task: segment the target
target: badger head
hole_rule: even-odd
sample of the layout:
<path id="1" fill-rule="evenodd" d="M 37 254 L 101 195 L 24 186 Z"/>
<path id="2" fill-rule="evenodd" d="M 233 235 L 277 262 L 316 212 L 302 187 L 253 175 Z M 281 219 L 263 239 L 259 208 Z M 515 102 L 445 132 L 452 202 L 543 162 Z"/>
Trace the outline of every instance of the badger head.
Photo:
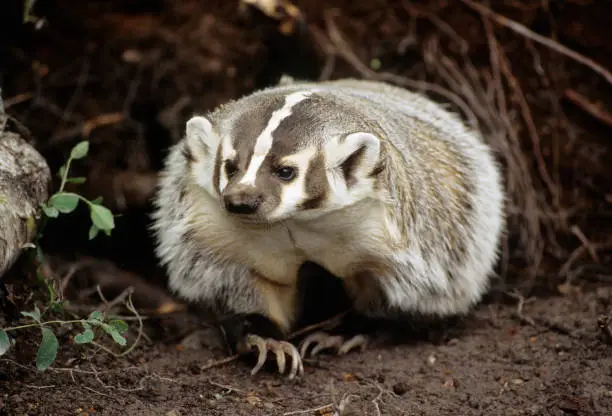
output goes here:
<path id="1" fill-rule="evenodd" d="M 368 120 L 349 103 L 328 92 L 314 89 L 298 91 L 264 90 L 222 107 L 208 116 L 194 116 L 186 124 L 185 156 L 191 159 L 191 174 L 196 182 L 221 203 L 221 207 L 231 216 L 248 223 L 270 223 L 283 220 L 313 218 L 373 196 L 378 174 L 382 171 L 380 131 L 376 122 Z"/>

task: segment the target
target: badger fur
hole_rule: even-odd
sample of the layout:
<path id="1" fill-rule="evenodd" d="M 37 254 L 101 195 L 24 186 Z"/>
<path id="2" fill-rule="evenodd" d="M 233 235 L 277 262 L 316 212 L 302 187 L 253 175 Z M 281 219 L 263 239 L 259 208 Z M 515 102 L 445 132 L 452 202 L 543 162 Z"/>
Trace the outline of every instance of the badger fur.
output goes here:
<path id="1" fill-rule="evenodd" d="M 366 316 L 377 317 L 415 313 L 445 317 L 464 314 L 481 299 L 486 290 L 499 254 L 500 238 L 504 230 L 503 193 L 500 169 L 491 150 L 477 132 L 466 127 L 457 116 L 421 95 L 381 82 L 348 79 L 322 82 L 284 82 L 222 105 L 205 115 L 195 115 L 187 122 L 185 137 L 171 149 L 160 176 L 152 227 L 157 242 L 156 253 L 168 272 L 170 288 L 185 299 L 206 304 L 219 313 L 264 316 L 279 332 L 267 345 L 255 334 L 246 334 L 247 344 L 263 349 L 280 348 L 299 361 L 292 347 L 281 339 L 293 330 L 299 314 L 298 270 L 306 261 L 316 263 L 341 279 L 355 309 Z"/>

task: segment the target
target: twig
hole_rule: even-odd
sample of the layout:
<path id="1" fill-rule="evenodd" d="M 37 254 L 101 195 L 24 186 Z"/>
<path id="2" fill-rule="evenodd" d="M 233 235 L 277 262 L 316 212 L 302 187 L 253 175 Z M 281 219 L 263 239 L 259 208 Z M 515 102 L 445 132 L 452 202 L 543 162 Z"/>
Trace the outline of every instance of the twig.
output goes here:
<path id="1" fill-rule="evenodd" d="M 376 410 L 376 413 L 378 416 L 382 416 L 381 415 L 380 407 L 378 402 L 382 396 L 384 392 L 384 389 L 378 384 L 376 384 L 376 386 L 379 390 L 379 393 L 372 401 Z"/>
<path id="2" fill-rule="evenodd" d="M 110 398 L 112 396 L 110 396 L 106 394 L 96 390 L 90 387 L 83 385 L 81 386 L 83 388 L 96 394 L 99 395 Z"/>
<path id="3" fill-rule="evenodd" d="M 34 94 L 32 93 L 22 93 L 7 99 L 5 100 L 4 101 L 4 107 L 7 109 L 13 106 L 32 99 L 34 98 Z M 1 115 L 2 111 L 0 111 Z"/>
<path id="4" fill-rule="evenodd" d="M 214 361 L 208 364 L 201 367 L 200 368 L 201 371 L 205 371 L 209 369 L 223 365 L 237 360 L 243 354 L 236 354 L 231 356 L 230 356 L 220 360 Z"/>
<path id="5" fill-rule="evenodd" d="M 300 329 L 294 332 L 288 336 L 288 339 L 293 339 L 299 336 L 312 331 L 325 327 L 329 325 L 335 324 L 343 318 L 350 310 L 346 310 L 328 319 L 315 324 L 310 325 Z"/>
<path id="6" fill-rule="evenodd" d="M 49 142 L 49 146 L 57 144 L 67 139 L 80 135 L 87 139 L 91 134 L 97 128 L 120 123 L 124 118 L 124 114 L 115 112 L 115 113 L 101 114 L 93 118 L 80 123 L 75 126 L 65 130 L 59 131 L 50 138 Z"/>
<path id="7" fill-rule="evenodd" d="M 549 173 L 542 153 L 540 137 L 534 121 L 525 95 L 521 87 L 520 83 L 513 74 L 510 68 L 510 63 L 502 48 L 498 48 L 498 55 L 500 64 L 500 68 L 514 92 L 518 101 L 519 107 L 531 139 L 533 152 L 536 158 L 538 169 L 542 178 L 555 202 L 555 204 L 558 208 L 559 200 L 559 192 Z"/>
<path id="8" fill-rule="evenodd" d="M 70 282 L 70 281 L 77 271 L 86 266 L 91 264 L 91 261 L 87 260 L 82 260 L 70 265 L 69 269 L 66 273 L 64 277 L 62 277 L 60 284 L 60 294 L 63 298 L 64 293 Z"/>
<path id="9" fill-rule="evenodd" d="M 498 23 L 532 40 L 541 44 L 566 56 L 590 68 L 602 76 L 608 83 L 612 84 L 612 73 L 610 72 L 594 61 L 567 47 L 554 40 L 538 34 L 529 29 L 521 24 L 496 13 L 487 7 L 470 0 L 459 0 L 474 10 L 493 19 Z"/>
<path id="10" fill-rule="evenodd" d="M 578 226 L 574 225 L 569 229 L 581 242 L 585 246 L 594 262 L 599 264 L 599 258 L 597 254 L 596 248 L 594 246 L 587 238 Z"/>
<path id="11" fill-rule="evenodd" d="M 329 409 L 330 411 L 333 407 L 333 404 L 328 404 L 326 405 L 320 406 L 315 408 L 311 408 L 307 409 L 294 411 L 283 413 L 283 416 L 296 415 L 315 412 L 318 412 Z"/>
<path id="12" fill-rule="evenodd" d="M 591 242 L 587 245 L 581 240 L 583 244 L 578 247 L 572 252 L 567 260 L 561 267 L 559 271 L 559 274 L 566 277 L 569 276 L 572 265 L 586 252 L 589 251 L 592 256 L 591 248 L 595 253 L 599 250 L 604 250 L 612 247 L 612 238 L 603 242 L 593 243 Z M 598 258 L 597 254 L 594 258 Z M 587 247 L 589 246 L 592 248 Z"/>
<path id="13" fill-rule="evenodd" d="M 516 291 L 512 292 L 506 292 L 506 294 L 518 300 L 517 309 L 514 315 L 523 323 L 525 323 L 535 328 L 544 328 L 547 330 L 568 336 L 574 339 L 581 339 L 582 337 L 559 323 L 550 321 L 544 318 L 538 318 L 538 322 L 529 316 L 524 315 L 523 310 L 524 304 L 528 301 L 521 294 Z"/>
<path id="14" fill-rule="evenodd" d="M 138 320 L 139 326 L 138 333 L 136 338 L 130 347 L 126 350 L 119 354 L 119 356 L 124 356 L 130 353 L 138 344 L 142 336 L 144 324 L 138 312 L 134 306 L 132 300 L 132 291 L 130 291 L 125 304 L 129 311 L 133 313 Z"/>
<path id="15" fill-rule="evenodd" d="M 507 292 L 508 295 L 518 301 L 516 310 L 515 314 L 518 319 L 522 322 L 534 327 L 538 327 L 537 326 L 536 322 L 531 318 L 523 314 L 523 308 L 526 301 L 522 295 L 516 291 L 512 292 Z"/>
<path id="16" fill-rule="evenodd" d="M 402 1 L 402 5 L 408 12 L 408 13 L 417 17 L 425 17 L 430 20 L 433 25 L 437 27 L 440 31 L 444 33 L 451 39 L 459 43 L 460 52 L 462 55 L 467 53 L 469 49 L 469 44 L 466 39 L 460 36 L 450 25 L 433 13 L 419 7 L 415 7 L 409 0 Z"/>
<path id="17" fill-rule="evenodd" d="M 343 37 L 333 20 L 337 11 L 327 9 L 324 16 L 328 30 L 328 35 L 338 54 L 365 78 L 382 81 L 386 81 L 414 89 L 419 89 L 434 92 L 454 103 L 463 113 L 468 118 L 470 125 L 474 128 L 478 128 L 479 124 L 478 120 L 468 105 L 456 94 L 438 85 L 424 81 L 418 81 L 391 73 L 383 72 L 376 72 L 370 69 L 351 49 L 348 43 Z"/>
<path id="18" fill-rule="evenodd" d="M 565 90 L 564 95 L 571 101 L 576 105 L 582 108 L 588 113 L 604 123 L 612 127 L 612 112 L 605 111 L 601 106 L 597 104 L 592 102 L 582 95 L 576 91 L 569 88 Z"/>
<path id="19" fill-rule="evenodd" d="M 64 113 L 62 117 L 62 121 L 66 118 L 71 116 L 75 106 L 82 94 L 84 87 L 87 82 L 90 69 L 90 58 L 86 57 L 81 68 L 78 78 L 76 87 L 71 97 L 64 110 Z"/>
<path id="20" fill-rule="evenodd" d="M 214 386 L 222 388 L 228 390 L 232 392 L 236 392 L 246 396 L 246 395 L 250 394 L 249 393 L 241 389 L 231 386 L 222 384 L 209 380 L 208 379 L 208 383 Z"/>

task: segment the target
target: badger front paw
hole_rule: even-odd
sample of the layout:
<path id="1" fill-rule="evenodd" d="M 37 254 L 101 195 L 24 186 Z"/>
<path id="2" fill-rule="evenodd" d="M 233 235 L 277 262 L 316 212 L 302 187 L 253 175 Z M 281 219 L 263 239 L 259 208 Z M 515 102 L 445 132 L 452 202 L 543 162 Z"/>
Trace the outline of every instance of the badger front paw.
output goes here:
<path id="1" fill-rule="evenodd" d="M 245 347 L 249 350 L 258 349 L 258 355 L 257 362 L 251 371 L 251 375 L 258 373 L 265 363 L 268 357 L 268 350 L 275 354 L 279 373 L 284 374 L 286 367 L 286 356 L 289 356 L 291 360 L 291 366 L 289 372 L 289 379 L 293 379 L 297 376 L 302 375 L 304 371 L 301 357 L 296 347 L 292 344 L 288 342 L 279 340 L 272 338 L 264 338 L 258 335 L 250 334 L 246 334 L 244 342 Z"/>
<path id="2" fill-rule="evenodd" d="M 334 349 L 337 355 L 342 355 L 347 353 L 353 349 L 358 348 L 363 351 L 367 345 L 369 338 L 367 335 L 362 334 L 358 334 L 348 339 L 341 335 L 333 335 L 321 331 L 308 335 L 302 342 L 300 348 L 300 357 L 305 358 L 309 346 L 314 345 L 309 356 L 314 356 L 324 349 Z"/>

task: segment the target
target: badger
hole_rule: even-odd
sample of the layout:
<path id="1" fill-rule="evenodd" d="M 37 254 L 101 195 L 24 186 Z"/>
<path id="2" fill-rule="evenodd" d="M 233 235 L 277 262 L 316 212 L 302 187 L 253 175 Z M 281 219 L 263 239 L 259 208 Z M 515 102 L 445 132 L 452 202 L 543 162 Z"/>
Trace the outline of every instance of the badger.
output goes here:
<path id="1" fill-rule="evenodd" d="M 236 351 L 258 351 L 258 360 L 250 373 L 257 374 L 271 352 L 276 356 L 278 371 L 284 374 L 290 357 L 289 379 L 303 374 L 303 361 L 311 345 L 344 353 L 364 343 L 367 337 L 360 333 L 339 338 L 321 330 L 304 338 L 300 350 L 285 337 L 294 330 L 301 311 L 298 272 L 306 262 L 316 264 L 340 280 L 354 310 L 366 317 L 399 317 L 417 314 L 442 317 L 463 316 L 482 299 L 490 284 L 498 258 L 505 224 L 502 172 L 493 152 L 478 132 L 467 127 L 456 114 L 421 94 L 383 82 L 352 79 L 328 81 L 286 81 L 254 91 L 203 114 L 193 115 L 186 123 L 184 137 L 168 151 L 153 203 L 152 224 L 158 258 L 168 275 L 170 289 L 188 301 L 209 306 L 216 314 L 244 318 L 243 331 L 236 341 Z"/>

